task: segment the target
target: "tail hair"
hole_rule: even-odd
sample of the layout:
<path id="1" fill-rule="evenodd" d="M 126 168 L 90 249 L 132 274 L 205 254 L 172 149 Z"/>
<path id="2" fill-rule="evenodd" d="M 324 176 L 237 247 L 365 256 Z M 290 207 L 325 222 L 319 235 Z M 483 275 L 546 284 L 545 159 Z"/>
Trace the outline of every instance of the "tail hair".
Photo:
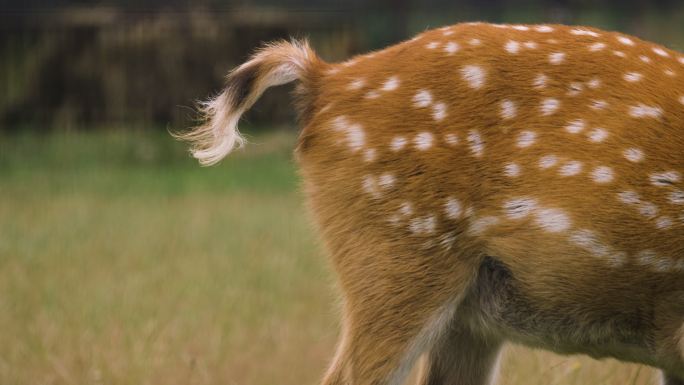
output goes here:
<path id="1" fill-rule="evenodd" d="M 191 154 L 203 165 L 215 165 L 234 149 L 244 147 L 245 140 L 239 131 L 237 126 L 241 115 L 253 105 L 267 88 L 291 82 L 303 78 L 311 71 L 318 59 L 306 40 L 292 40 L 291 42 L 281 41 L 270 43 L 261 48 L 246 62 L 230 72 L 227 77 L 226 86 L 222 92 L 212 99 L 200 103 L 200 110 L 204 123 L 188 132 L 172 134 L 177 138 L 191 143 Z"/>

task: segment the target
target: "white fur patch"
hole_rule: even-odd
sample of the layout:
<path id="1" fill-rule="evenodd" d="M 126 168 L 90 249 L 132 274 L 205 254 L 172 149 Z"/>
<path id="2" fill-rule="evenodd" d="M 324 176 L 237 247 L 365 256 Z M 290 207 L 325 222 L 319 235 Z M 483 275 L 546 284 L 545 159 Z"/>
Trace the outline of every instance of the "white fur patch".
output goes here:
<path id="1" fill-rule="evenodd" d="M 542 103 L 540 107 L 542 114 L 542 115 L 547 116 L 552 114 L 556 112 L 560 106 L 560 102 L 556 99 L 552 98 L 547 98 L 542 101 Z"/>
<path id="2" fill-rule="evenodd" d="M 461 215 L 463 210 L 460 201 L 454 198 L 448 198 L 444 206 L 444 210 L 447 218 L 453 220 L 458 219 Z"/>
<path id="3" fill-rule="evenodd" d="M 453 133 L 449 133 L 444 135 L 444 141 L 448 144 L 452 146 L 453 146 L 457 145 L 459 141 L 457 135 Z"/>
<path id="4" fill-rule="evenodd" d="M 598 143 L 603 141 L 607 138 L 609 134 L 605 129 L 599 128 L 595 128 L 587 134 L 589 140 L 592 142 Z"/>
<path id="5" fill-rule="evenodd" d="M 620 43 L 625 45 L 632 46 L 635 44 L 633 40 L 627 37 L 623 36 L 618 36 L 617 39 Z"/>
<path id="6" fill-rule="evenodd" d="M 593 89 L 599 88 L 601 84 L 601 80 L 597 78 L 594 78 L 587 82 L 587 87 Z"/>
<path id="7" fill-rule="evenodd" d="M 632 162 L 639 162 L 643 160 L 644 156 L 643 151 L 637 148 L 628 148 L 623 151 L 623 156 L 628 160 Z"/>
<path id="8" fill-rule="evenodd" d="M 410 221 L 409 226 L 410 231 L 417 235 L 424 235 L 431 234 L 435 231 L 436 225 L 436 217 L 429 215 L 428 216 L 420 217 L 415 218 Z"/>
<path id="9" fill-rule="evenodd" d="M 535 132 L 531 131 L 522 131 L 519 135 L 517 141 L 517 146 L 521 148 L 526 148 L 531 146 L 531 145 L 535 143 L 536 139 L 537 136 Z"/>
<path id="10" fill-rule="evenodd" d="M 674 171 L 667 171 L 669 172 L 655 173 L 651 174 L 649 178 L 651 182 L 654 186 L 670 186 L 675 183 L 679 182 L 681 178 L 681 173 Z"/>
<path id="11" fill-rule="evenodd" d="M 425 90 L 420 90 L 414 95 L 413 99 L 414 105 L 415 106 L 419 108 L 423 108 L 428 107 L 431 103 L 432 105 L 432 95 L 429 91 Z"/>
<path id="12" fill-rule="evenodd" d="M 501 109 L 501 117 L 505 120 L 510 119 L 516 116 L 517 112 L 517 108 L 514 102 L 512 102 L 512 101 L 507 99 L 502 101 L 500 105 Z"/>
<path id="13" fill-rule="evenodd" d="M 489 228 L 494 225 L 495 225 L 499 222 L 499 218 L 492 216 L 485 216 L 479 218 L 473 219 L 470 224 L 469 232 L 474 235 L 479 235 L 485 232 Z"/>
<path id="14" fill-rule="evenodd" d="M 548 169 L 556 165 L 558 161 L 558 160 L 557 156 L 553 155 L 547 155 L 542 157 L 541 157 L 539 161 L 539 167 L 542 169 Z"/>
<path id="15" fill-rule="evenodd" d="M 381 188 L 385 189 L 389 188 L 393 186 L 395 182 L 395 178 L 393 174 L 389 173 L 384 173 L 378 178 L 378 183 Z"/>
<path id="16" fill-rule="evenodd" d="M 641 73 L 635 72 L 628 72 L 623 75 L 624 80 L 628 81 L 629 82 L 637 82 L 641 80 L 643 76 Z"/>
<path id="17" fill-rule="evenodd" d="M 673 226 L 673 220 L 669 217 L 665 216 L 661 216 L 656 219 L 656 227 L 659 229 L 667 229 Z"/>
<path id="18" fill-rule="evenodd" d="M 528 42 L 523 43 L 524 47 L 528 49 L 534 49 L 538 48 L 538 44 L 536 42 L 530 41 L 526 41 Z"/>
<path id="19" fill-rule="evenodd" d="M 513 54 L 517 54 L 519 52 L 520 48 L 520 43 L 516 41 L 512 40 L 509 40 L 505 45 L 505 50 L 509 53 Z"/>
<path id="20" fill-rule="evenodd" d="M 606 258 L 609 263 L 614 266 L 619 266 L 625 263 L 625 253 L 616 252 L 609 246 L 601 242 L 595 233 L 586 229 L 579 229 L 572 232 L 569 237 L 570 242 L 588 251 L 595 256 Z"/>
<path id="21" fill-rule="evenodd" d="M 657 206 L 654 204 L 650 202 L 640 202 L 637 209 L 640 214 L 650 219 L 652 219 L 657 215 L 659 210 Z"/>
<path id="22" fill-rule="evenodd" d="M 640 118 L 644 117 L 655 118 L 660 118 L 662 115 L 662 110 L 660 107 L 652 106 L 648 106 L 644 104 L 640 103 L 635 106 L 631 106 L 629 109 L 629 114 L 633 117 Z"/>
<path id="23" fill-rule="evenodd" d="M 593 169 L 591 176 L 593 180 L 597 183 L 603 184 L 611 182 L 614 178 L 613 169 L 607 166 L 599 166 Z"/>
<path id="24" fill-rule="evenodd" d="M 680 205 L 684 205 L 684 191 L 680 190 L 676 190 L 671 192 L 668 196 L 668 200 L 673 204 Z"/>
<path id="25" fill-rule="evenodd" d="M 556 53 L 551 53 L 549 56 L 549 61 L 551 64 L 558 65 L 562 63 L 565 60 L 566 54 L 562 52 L 554 52 Z"/>
<path id="26" fill-rule="evenodd" d="M 447 115 L 446 109 L 447 109 L 446 105 L 440 102 L 438 103 L 433 104 L 432 109 L 433 111 L 432 116 L 433 114 L 433 119 L 437 121 L 442 121 Z"/>
<path id="27" fill-rule="evenodd" d="M 653 47 L 652 50 L 653 52 L 662 57 L 669 57 L 670 55 L 669 53 L 661 48 L 657 47 Z"/>
<path id="28" fill-rule="evenodd" d="M 347 87 L 348 90 L 356 90 L 360 89 L 364 86 L 366 82 L 365 79 L 361 78 L 360 78 L 352 81 Z"/>
<path id="29" fill-rule="evenodd" d="M 608 105 L 608 103 L 604 100 L 593 100 L 591 104 L 590 103 L 590 108 L 596 110 L 600 110 L 605 109 Z"/>
<path id="30" fill-rule="evenodd" d="M 369 148 L 364 151 L 364 161 L 369 162 L 371 162 L 375 160 L 377 156 L 377 151 L 373 148 Z"/>
<path id="31" fill-rule="evenodd" d="M 344 116 L 340 116 L 335 119 L 333 123 L 335 130 L 343 132 L 346 134 L 346 140 L 349 147 L 353 152 L 358 152 L 364 147 L 365 143 L 365 133 L 362 126 L 359 124 L 353 123 L 355 124 L 350 123 Z"/>
<path id="32" fill-rule="evenodd" d="M 576 134 L 582 131 L 585 127 L 585 121 L 582 119 L 577 119 L 568 123 L 565 127 L 566 131 L 570 132 L 568 133 Z"/>
<path id="33" fill-rule="evenodd" d="M 447 54 L 452 55 L 459 51 L 460 50 L 460 46 L 458 43 L 451 41 L 444 45 L 444 50 Z"/>
<path id="34" fill-rule="evenodd" d="M 393 76 L 389 78 L 383 83 L 383 84 L 381 88 L 383 91 L 392 91 L 397 89 L 400 83 L 398 76 Z"/>
<path id="35" fill-rule="evenodd" d="M 637 204 L 641 202 L 641 200 L 639 194 L 631 190 L 626 190 L 628 191 L 623 191 L 617 194 L 618 200 L 619 200 L 624 203 L 629 204 Z"/>
<path id="36" fill-rule="evenodd" d="M 520 25 L 514 25 L 510 28 L 512 28 L 519 31 L 528 31 L 529 29 L 529 27 L 528 26 Z"/>
<path id="37" fill-rule="evenodd" d="M 620 57 L 626 57 L 626 55 L 623 51 L 615 50 L 613 51 L 613 55 Z"/>
<path id="38" fill-rule="evenodd" d="M 646 63 L 650 63 L 651 62 L 651 58 L 645 55 L 640 55 L 639 58 L 642 62 Z"/>
<path id="39" fill-rule="evenodd" d="M 599 51 L 604 49 L 606 46 L 606 44 L 601 42 L 597 42 L 589 46 L 589 50 L 593 52 Z"/>
<path id="40" fill-rule="evenodd" d="M 579 174 L 582 170 L 582 162 L 578 161 L 569 161 L 559 167 L 559 175 L 564 176 L 573 176 Z"/>
<path id="41" fill-rule="evenodd" d="M 428 49 L 434 49 L 440 44 L 437 42 L 433 41 L 428 43 L 424 46 Z"/>
<path id="42" fill-rule="evenodd" d="M 533 83 L 534 87 L 540 89 L 545 88 L 546 84 L 547 84 L 548 78 L 545 74 L 540 74 L 534 79 Z"/>
<path id="43" fill-rule="evenodd" d="M 520 166 L 516 163 L 508 163 L 508 164 L 504 166 L 504 174 L 509 177 L 516 177 L 520 175 L 521 171 L 521 170 Z"/>
<path id="44" fill-rule="evenodd" d="M 392 150 L 392 151 L 396 152 L 401 150 L 406 146 L 407 142 L 406 138 L 402 136 L 397 136 L 392 139 L 390 146 Z"/>
<path id="45" fill-rule="evenodd" d="M 549 33 L 554 31 L 554 28 L 550 26 L 544 25 L 540 25 L 535 27 L 535 31 L 545 33 Z"/>
<path id="46" fill-rule="evenodd" d="M 414 139 L 414 144 L 416 148 L 417 149 L 423 151 L 428 149 L 432 146 L 433 142 L 433 136 L 431 133 L 427 132 L 422 132 L 418 134 L 417 134 Z"/>
<path id="47" fill-rule="evenodd" d="M 470 130 L 467 139 L 468 140 L 470 149 L 474 156 L 479 157 L 483 156 L 484 148 L 484 144 L 480 135 L 477 130 Z"/>
<path id="48" fill-rule="evenodd" d="M 567 230 L 571 224 L 569 217 L 561 210 L 552 208 L 544 208 L 536 211 L 535 214 L 535 223 L 544 230 L 550 232 L 555 233 Z"/>
<path id="49" fill-rule="evenodd" d="M 600 35 L 599 33 L 589 30 L 579 28 L 575 28 L 570 31 L 571 34 L 580 36 L 584 36 L 599 37 Z"/>
<path id="50" fill-rule="evenodd" d="M 482 67 L 474 65 L 467 65 L 461 68 L 461 73 L 462 77 L 468 84 L 471 88 L 475 89 L 479 89 L 485 84 L 486 78 L 486 72 Z"/>

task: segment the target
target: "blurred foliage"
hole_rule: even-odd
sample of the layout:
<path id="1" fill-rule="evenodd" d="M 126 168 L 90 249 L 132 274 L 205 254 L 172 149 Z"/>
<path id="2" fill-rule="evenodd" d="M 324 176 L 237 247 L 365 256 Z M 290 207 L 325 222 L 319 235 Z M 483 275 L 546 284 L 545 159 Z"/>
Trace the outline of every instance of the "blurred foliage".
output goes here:
<path id="1" fill-rule="evenodd" d="M 254 48 L 268 40 L 308 36 L 321 57 L 332 61 L 397 42 L 427 28 L 469 20 L 482 20 L 498 22 L 555 22 L 590 25 L 627 32 L 662 43 L 676 49 L 684 47 L 684 5 L 681 1 L 617 0 L 608 1 L 572 0 L 536 0 L 522 1 L 500 0 L 454 0 L 308 1 L 303 0 L 170 2 L 125 0 L 104 2 L 27 0 L 3 2 L 0 8 L 0 104 L 0 131 L 20 130 L 26 127 L 73 129 L 116 125 L 121 127 L 147 125 L 178 128 L 193 124 L 195 102 L 218 91 L 228 70 L 245 60 Z M 287 95 L 291 85 L 268 93 L 245 118 L 254 123 L 289 124 L 295 120 Z"/>

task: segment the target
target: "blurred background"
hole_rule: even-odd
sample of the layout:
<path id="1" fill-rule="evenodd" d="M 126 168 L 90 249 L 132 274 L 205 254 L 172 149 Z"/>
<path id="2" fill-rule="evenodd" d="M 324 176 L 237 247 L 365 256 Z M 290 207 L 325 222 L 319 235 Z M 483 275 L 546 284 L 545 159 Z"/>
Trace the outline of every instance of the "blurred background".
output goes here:
<path id="1" fill-rule="evenodd" d="M 308 37 L 319 55 L 330 62 L 399 42 L 422 30 L 463 21 L 583 24 L 630 33 L 681 51 L 684 46 L 684 2 L 675 0 L 528 0 L 444 0 L 318 1 L 296 0 L 246 1 L 0 1 L 0 384 L 316 384 L 333 352 L 338 329 L 337 301 L 334 279 L 305 210 L 292 157 L 296 129 L 287 86 L 269 90 L 240 124 L 253 143 L 215 168 L 201 168 L 187 155 L 186 146 L 171 139 L 167 130 L 181 130 L 195 123 L 195 102 L 219 91 L 228 70 L 241 62 L 262 42 L 290 37 Z M 563 357 L 511 345 L 504 361 L 501 384 L 654 384 L 651 369 L 582 357 Z"/>

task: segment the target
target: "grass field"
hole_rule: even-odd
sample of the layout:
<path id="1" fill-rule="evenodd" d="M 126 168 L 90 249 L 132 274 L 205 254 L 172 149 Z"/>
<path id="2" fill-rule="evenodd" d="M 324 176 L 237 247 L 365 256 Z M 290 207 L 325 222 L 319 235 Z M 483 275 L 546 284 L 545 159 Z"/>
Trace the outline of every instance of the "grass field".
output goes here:
<path id="1" fill-rule="evenodd" d="M 254 138 L 255 143 L 215 168 L 199 168 L 185 153 L 184 145 L 172 141 L 166 134 L 118 133 L 0 136 L 0 384 L 162 384 L 291 385 L 316 384 L 332 354 L 337 332 L 337 308 L 334 280 L 304 210 L 292 158 L 293 136 L 282 132 Z M 500 383 L 516 385 L 555 384 L 653 384 L 653 372 L 647 368 L 579 357 L 563 357 L 518 347 L 508 347 Z"/>

